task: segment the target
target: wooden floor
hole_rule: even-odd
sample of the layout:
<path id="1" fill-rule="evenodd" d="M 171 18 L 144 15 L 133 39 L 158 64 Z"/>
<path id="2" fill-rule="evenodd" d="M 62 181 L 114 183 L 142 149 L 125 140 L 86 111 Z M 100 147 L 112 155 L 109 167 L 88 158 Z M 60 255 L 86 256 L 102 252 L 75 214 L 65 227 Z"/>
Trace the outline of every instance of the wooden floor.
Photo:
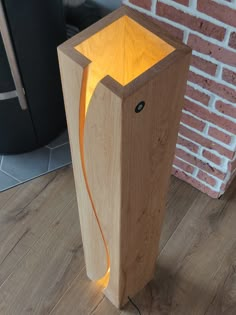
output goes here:
<path id="1" fill-rule="evenodd" d="M 0 194 L 0 315 L 38 314 L 65 315 L 95 315 L 138 314 L 132 305 L 128 304 L 122 311 L 115 309 L 103 295 L 99 287 L 86 278 L 82 245 L 78 218 L 72 169 L 70 167 L 44 176 Z M 162 235 L 160 254 L 157 263 L 155 279 L 133 299 L 139 307 L 142 315 L 170 315 L 236 315 L 236 181 L 232 184 L 230 190 L 219 200 L 213 200 L 176 178 L 172 178 L 167 206 L 167 212 Z"/>

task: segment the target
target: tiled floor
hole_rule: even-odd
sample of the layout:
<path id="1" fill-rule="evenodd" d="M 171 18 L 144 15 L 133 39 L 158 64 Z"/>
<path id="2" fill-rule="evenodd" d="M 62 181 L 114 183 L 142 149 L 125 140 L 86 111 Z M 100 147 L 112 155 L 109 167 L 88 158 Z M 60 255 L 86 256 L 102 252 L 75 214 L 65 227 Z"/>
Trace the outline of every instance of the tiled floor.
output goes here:
<path id="1" fill-rule="evenodd" d="M 71 163 L 71 156 L 67 130 L 60 135 L 60 136 L 44 147 L 28 153 L 13 155 L 0 156 L 0 192 L 10 188 L 34 178 L 67 165 Z"/>

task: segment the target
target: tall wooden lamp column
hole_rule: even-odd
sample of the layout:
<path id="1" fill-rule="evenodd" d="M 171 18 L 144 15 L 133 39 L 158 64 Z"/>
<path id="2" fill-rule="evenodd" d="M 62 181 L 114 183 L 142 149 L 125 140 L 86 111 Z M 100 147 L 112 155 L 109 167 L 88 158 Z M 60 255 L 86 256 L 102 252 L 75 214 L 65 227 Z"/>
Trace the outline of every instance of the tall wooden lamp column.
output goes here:
<path id="1" fill-rule="evenodd" d="M 168 35 L 148 18 L 126 7 L 122 7 L 60 46 L 58 50 L 64 96 L 72 156 L 87 274 L 90 279 L 98 281 L 104 288 L 105 295 L 119 308 L 123 305 L 152 279 L 158 252 L 158 245 L 165 207 L 165 201 L 175 148 L 191 52 L 189 48 Z"/>

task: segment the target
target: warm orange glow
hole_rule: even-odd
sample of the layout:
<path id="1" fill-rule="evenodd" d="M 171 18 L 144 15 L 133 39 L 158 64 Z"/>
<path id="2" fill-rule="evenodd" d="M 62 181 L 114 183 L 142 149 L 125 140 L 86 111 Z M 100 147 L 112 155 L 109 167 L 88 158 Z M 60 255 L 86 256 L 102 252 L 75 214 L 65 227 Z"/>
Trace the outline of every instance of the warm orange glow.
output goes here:
<path id="1" fill-rule="evenodd" d="M 102 230 L 101 224 L 98 217 L 89 186 L 86 173 L 84 155 L 84 127 L 87 110 L 92 96 L 95 90 L 97 85 L 107 74 L 117 81 L 122 85 L 126 85 L 176 49 L 165 42 L 157 36 L 143 27 L 139 24 L 127 16 L 124 16 L 119 19 L 84 41 L 74 48 L 88 58 L 91 62 L 85 70 L 82 85 L 82 92 L 80 102 L 80 128 L 79 132 L 81 159 L 82 167 L 86 186 L 91 203 L 105 246 L 107 257 L 107 271 L 105 275 L 96 282 L 104 288 L 108 285 L 110 275 L 110 261 L 108 245 Z"/>
<path id="2" fill-rule="evenodd" d="M 88 58 L 91 62 L 88 68 L 88 72 L 86 94 L 86 112 L 89 105 L 90 100 L 98 83 L 108 74 L 122 85 L 126 85 L 175 50 L 175 48 L 168 44 L 153 33 L 149 31 L 132 19 L 127 16 L 123 16 L 114 22 L 75 47 L 75 49 Z"/>
<path id="3" fill-rule="evenodd" d="M 96 282 L 97 284 L 103 288 L 106 288 L 109 282 L 110 276 L 110 267 L 109 267 L 105 275 L 103 276 L 105 277 L 103 277 Z"/>

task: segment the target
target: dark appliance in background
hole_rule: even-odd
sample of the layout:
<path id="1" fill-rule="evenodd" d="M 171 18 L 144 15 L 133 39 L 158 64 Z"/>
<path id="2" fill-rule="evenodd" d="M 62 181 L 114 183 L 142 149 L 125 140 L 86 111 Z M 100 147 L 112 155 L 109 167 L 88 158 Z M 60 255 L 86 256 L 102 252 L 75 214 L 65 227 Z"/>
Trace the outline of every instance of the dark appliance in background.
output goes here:
<path id="1" fill-rule="evenodd" d="M 72 37 L 74 35 L 79 31 L 83 30 L 100 19 L 105 15 L 109 13 L 110 13 L 110 11 L 98 5 L 95 1 L 91 0 L 85 0 L 87 1 L 79 0 L 63 0 L 64 6 L 65 15 L 67 26 L 67 33 L 68 37 Z"/>
<path id="2" fill-rule="evenodd" d="M 6 53 L 6 47 L 9 52 L 9 44 L 4 46 L 3 39 L 0 32 L 0 154 L 16 154 L 33 150 L 47 144 L 56 137 L 66 128 L 66 124 L 57 53 L 57 47 L 68 38 L 96 22 L 110 11 L 101 7 L 92 0 L 0 0 L 0 14 L 2 9 L 6 25 L 5 30 L 8 34 L 15 60 L 15 68 L 17 68 L 22 86 L 18 87 L 18 96 L 15 81 L 14 70 L 12 73 L 12 61 Z M 27 108 L 22 110 L 19 94 L 23 89 Z M 2 22 L 0 20 L 0 28 L 3 33 L 1 26 Z M 11 68 L 8 60 L 10 60 Z"/>
<path id="3" fill-rule="evenodd" d="M 16 92 L 16 87 L 13 80 L 1 35 L 0 38 L 0 153 L 9 154 L 21 153 L 35 149 L 48 143 L 57 136 L 65 129 L 66 125 L 62 92 L 59 73 L 59 69 L 57 57 L 57 46 L 66 40 L 66 28 L 62 0 L 0 0 L 5 16 L 15 56 L 23 87 L 27 104 L 27 109 L 22 111 Z"/>

